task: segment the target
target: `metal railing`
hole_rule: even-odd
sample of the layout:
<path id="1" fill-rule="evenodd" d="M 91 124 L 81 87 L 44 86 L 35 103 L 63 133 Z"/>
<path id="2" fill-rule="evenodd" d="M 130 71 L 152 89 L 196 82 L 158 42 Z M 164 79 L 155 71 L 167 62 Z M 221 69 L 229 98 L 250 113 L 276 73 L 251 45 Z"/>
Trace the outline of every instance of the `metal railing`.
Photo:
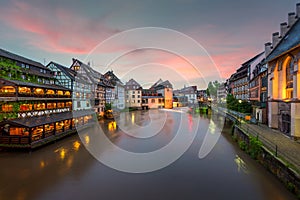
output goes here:
<path id="1" fill-rule="evenodd" d="M 236 126 L 245 133 L 254 137 L 255 137 L 261 141 L 266 149 L 273 153 L 275 157 L 278 157 L 282 159 L 296 167 L 299 171 L 300 169 L 300 160 L 292 156 L 281 149 L 279 144 L 267 138 L 263 133 L 263 128 L 258 125 L 253 125 L 258 127 L 257 128 L 257 129 L 252 128 L 246 121 L 242 120 L 243 119 L 240 115 L 236 115 L 234 114 L 238 112 L 228 110 L 221 108 L 223 109 L 218 109 L 219 113 L 228 118 L 231 120 L 236 122 Z"/>

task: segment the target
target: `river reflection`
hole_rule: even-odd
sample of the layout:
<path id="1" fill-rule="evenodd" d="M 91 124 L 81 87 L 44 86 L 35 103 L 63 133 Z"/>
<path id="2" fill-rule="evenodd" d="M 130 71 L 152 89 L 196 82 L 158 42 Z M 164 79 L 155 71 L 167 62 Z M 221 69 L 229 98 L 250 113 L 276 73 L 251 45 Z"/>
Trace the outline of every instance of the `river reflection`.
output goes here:
<path id="1" fill-rule="evenodd" d="M 0 200 L 21 199 L 104 199 L 121 200 L 156 199 L 202 199 L 217 200 L 221 199 L 266 200 L 292 200 L 296 198 L 287 191 L 278 180 L 271 175 L 262 167 L 238 149 L 236 144 L 231 142 L 230 134 L 224 133 L 221 137 L 211 153 L 203 159 L 198 158 L 198 152 L 210 123 L 217 125 L 218 120 L 205 116 L 196 116 L 201 118 L 201 125 L 195 140 L 192 145 L 182 157 L 168 167 L 152 173 L 140 174 L 130 174 L 117 171 L 104 166 L 91 156 L 84 146 L 93 144 L 93 138 L 88 135 L 91 130 L 87 129 L 81 133 L 82 140 L 76 135 L 70 137 L 30 153 L 18 153 L 4 152 L 0 153 Z M 118 127 L 118 121 L 107 121 L 100 123 L 108 138 L 114 143 L 120 147 L 133 152 L 146 152 L 161 148 L 173 139 L 178 128 L 179 117 L 177 112 L 167 112 L 166 124 L 161 132 L 153 137 L 145 139 L 136 138 L 126 134 Z M 149 122 L 149 115 L 147 111 L 143 112 L 128 113 L 128 123 L 134 123 L 140 126 L 146 126 Z M 106 147 L 102 147 L 102 151 L 109 155 L 110 151 Z M 195 116 L 187 116 L 190 124 Z M 228 126 L 223 131 L 230 131 Z"/>

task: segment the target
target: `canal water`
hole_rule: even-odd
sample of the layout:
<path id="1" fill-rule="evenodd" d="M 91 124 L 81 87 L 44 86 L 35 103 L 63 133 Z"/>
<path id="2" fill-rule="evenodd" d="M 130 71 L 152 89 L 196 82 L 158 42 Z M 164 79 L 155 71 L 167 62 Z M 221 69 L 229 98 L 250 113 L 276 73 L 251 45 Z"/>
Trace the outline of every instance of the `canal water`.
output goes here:
<path id="1" fill-rule="evenodd" d="M 101 163 L 84 148 L 93 142 L 88 133 L 93 132 L 93 128 L 83 130 L 80 136 L 74 135 L 30 153 L 18 152 L 0 152 L 0 200 L 7 200 L 39 199 L 43 200 L 74 199 L 132 200 L 173 199 L 200 199 L 219 200 L 223 199 L 238 200 L 292 200 L 296 199 L 281 183 L 260 165 L 239 149 L 230 137 L 230 127 L 224 126 L 223 132 L 211 152 L 204 159 L 199 159 L 198 154 L 208 128 L 211 123 L 217 123 L 212 116 L 194 116 L 185 113 L 182 117 L 187 118 L 187 134 L 195 121 L 200 119 L 199 128 L 191 146 L 180 158 L 168 166 L 157 171 L 146 173 L 127 173 L 115 170 Z M 116 145 L 128 151 L 143 153 L 159 149 L 170 143 L 178 133 L 182 112 L 169 112 L 156 110 L 149 114 L 150 111 L 138 111 L 124 114 L 117 121 L 102 121 L 100 124 L 108 138 Z M 150 135 L 153 129 L 159 133 L 146 138 L 139 138 L 123 132 L 129 131 L 133 124 L 144 127 L 150 124 L 153 117 L 160 116 L 161 112 L 165 115 L 163 128 L 155 130 L 154 126 L 144 133 Z M 101 155 L 115 157 L 115 151 L 104 146 L 101 150 Z M 141 137 L 143 137 L 143 133 L 135 133 Z M 123 130 L 119 127 L 123 126 Z"/>

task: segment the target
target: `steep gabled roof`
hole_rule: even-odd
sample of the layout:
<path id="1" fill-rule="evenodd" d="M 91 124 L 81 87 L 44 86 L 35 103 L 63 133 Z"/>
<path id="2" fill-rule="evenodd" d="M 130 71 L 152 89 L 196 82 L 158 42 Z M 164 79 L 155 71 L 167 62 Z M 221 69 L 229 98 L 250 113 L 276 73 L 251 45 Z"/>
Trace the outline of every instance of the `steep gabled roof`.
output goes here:
<path id="1" fill-rule="evenodd" d="M 271 52 L 267 57 L 267 60 L 268 62 L 285 53 L 291 50 L 300 45 L 300 18 L 299 16 L 297 20 L 285 35 Z"/>
<path id="2" fill-rule="evenodd" d="M 103 75 L 107 78 L 110 77 L 110 81 L 114 82 L 118 82 L 122 85 L 124 85 L 120 79 L 116 76 L 112 70 L 111 70 L 107 72 Z"/>
<path id="3" fill-rule="evenodd" d="M 10 52 L 2 49 L 0 49 L 0 57 L 4 57 L 9 59 L 17 61 L 34 66 L 44 69 L 49 70 L 49 69 L 45 67 L 45 66 L 40 63 L 24 57 Z"/>
<path id="4" fill-rule="evenodd" d="M 71 79 L 74 80 L 75 80 L 76 72 L 73 70 L 62 65 L 52 61 L 46 66 L 48 66 L 52 64 L 56 66 L 58 68 Z"/>
<path id="5" fill-rule="evenodd" d="M 164 81 L 160 78 L 158 81 L 153 84 L 150 88 L 155 88 L 156 87 Z"/>

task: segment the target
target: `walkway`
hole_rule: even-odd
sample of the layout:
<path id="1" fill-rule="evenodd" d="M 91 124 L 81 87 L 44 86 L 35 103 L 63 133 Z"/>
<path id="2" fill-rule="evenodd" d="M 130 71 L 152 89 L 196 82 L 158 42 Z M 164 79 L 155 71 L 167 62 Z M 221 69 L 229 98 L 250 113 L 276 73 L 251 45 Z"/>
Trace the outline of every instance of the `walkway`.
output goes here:
<path id="1" fill-rule="evenodd" d="M 265 125 L 261 125 L 249 124 L 244 122 L 239 126 L 247 133 L 257 137 L 262 141 L 264 145 L 276 155 L 281 158 L 285 160 L 293 165 L 298 169 L 298 172 L 300 172 L 300 143 L 295 141 L 276 130 L 274 130 L 270 128 Z"/>
<path id="2" fill-rule="evenodd" d="M 296 168 L 297 168 L 298 173 L 300 173 L 300 141 L 295 141 L 282 133 L 280 131 L 272 129 L 265 125 L 260 124 L 256 125 L 257 124 L 251 124 L 244 121 L 242 121 L 238 126 L 247 133 L 259 138 L 263 143 L 265 147 L 269 149 L 272 152 L 278 157 L 286 161 L 291 164 Z M 221 108 L 219 111 L 222 111 L 228 115 L 229 115 L 236 118 L 237 119 L 239 118 L 230 111 Z"/>

